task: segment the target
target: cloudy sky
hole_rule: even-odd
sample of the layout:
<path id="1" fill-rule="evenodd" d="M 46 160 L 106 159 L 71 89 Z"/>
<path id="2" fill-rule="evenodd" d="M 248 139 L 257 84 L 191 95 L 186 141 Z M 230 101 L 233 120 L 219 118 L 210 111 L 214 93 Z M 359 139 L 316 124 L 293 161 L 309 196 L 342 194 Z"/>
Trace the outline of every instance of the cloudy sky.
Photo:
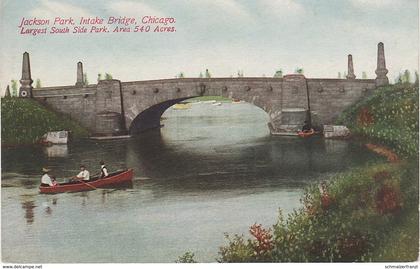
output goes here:
<path id="1" fill-rule="evenodd" d="M 0 0 L 0 52 L 0 88 L 2 92 L 11 79 L 20 79 L 21 59 L 24 50 L 30 53 L 33 79 L 40 78 L 43 86 L 66 85 L 74 84 L 76 79 L 76 62 L 82 61 L 90 83 L 95 82 L 98 73 L 106 72 L 123 81 L 168 78 L 172 78 L 181 71 L 188 77 L 196 77 L 208 67 L 214 77 L 228 77 L 236 74 L 238 70 L 243 70 L 245 76 L 272 76 L 279 67 L 285 73 L 292 73 L 298 67 L 303 67 L 306 77 L 337 77 L 337 73 L 347 70 L 347 54 L 352 53 L 356 75 L 360 78 L 363 70 L 371 78 L 375 77 L 377 42 L 384 41 L 389 78 L 393 81 L 395 76 L 403 69 L 417 70 L 418 66 L 418 13 L 417 0 L 262 0 L 257 1 L 245 0 L 116 0 L 112 1 L 96 0 Z M 125 33 L 74 35 L 19 35 L 18 26 L 23 17 L 28 18 L 83 17 L 132 16 L 138 18 L 147 15 L 162 17 L 175 17 L 177 33 Z"/>

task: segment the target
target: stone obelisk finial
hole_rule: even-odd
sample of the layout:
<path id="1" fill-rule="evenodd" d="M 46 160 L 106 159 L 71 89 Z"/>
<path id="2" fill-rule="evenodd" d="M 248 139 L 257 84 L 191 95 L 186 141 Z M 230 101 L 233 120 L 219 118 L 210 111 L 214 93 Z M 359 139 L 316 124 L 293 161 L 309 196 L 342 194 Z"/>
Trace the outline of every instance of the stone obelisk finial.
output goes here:
<path id="1" fill-rule="evenodd" d="M 84 86 L 83 71 L 83 66 L 82 62 L 79 61 L 77 64 L 77 77 L 76 86 L 80 86 L 80 87 Z"/>
<path id="2" fill-rule="evenodd" d="M 32 85 L 33 81 L 31 78 L 30 62 L 29 57 L 29 53 L 25 52 L 23 55 L 22 70 L 22 76 L 20 82 L 21 86 L 19 92 L 19 96 L 22 97 L 32 97 L 32 89 L 33 89 Z"/>
<path id="3" fill-rule="evenodd" d="M 354 73 L 353 62 L 352 56 L 350 53 L 348 56 L 348 70 L 347 74 L 348 73 L 346 77 L 348 79 L 355 79 L 356 77 Z"/>
<path id="4" fill-rule="evenodd" d="M 9 85 L 7 85 L 5 92 L 5 93 L 4 97 L 8 98 L 6 97 L 11 97 L 11 95 Z"/>
<path id="5" fill-rule="evenodd" d="M 385 58 L 384 49 L 384 45 L 381 41 L 379 44 L 378 42 L 377 62 L 377 68 L 375 72 L 377 76 L 375 80 L 376 84 L 376 86 L 380 86 L 389 84 L 389 81 L 387 76 L 385 75 L 389 72 L 388 71 L 386 68 Z"/>

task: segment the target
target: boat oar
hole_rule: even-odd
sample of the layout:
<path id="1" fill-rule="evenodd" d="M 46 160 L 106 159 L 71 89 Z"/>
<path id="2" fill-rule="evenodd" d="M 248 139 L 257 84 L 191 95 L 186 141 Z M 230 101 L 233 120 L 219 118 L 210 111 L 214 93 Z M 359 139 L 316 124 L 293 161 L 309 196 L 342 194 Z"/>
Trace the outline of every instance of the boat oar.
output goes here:
<path id="1" fill-rule="evenodd" d="M 96 187 L 88 183 L 83 181 L 84 180 L 78 179 L 77 178 L 77 177 L 72 178 L 75 179 L 80 182 L 94 189 L 98 189 Z"/>
<path id="2" fill-rule="evenodd" d="M 81 182 L 86 185 L 94 189 L 98 189 L 96 187 L 88 183 L 83 181 L 84 180 L 79 180 L 77 181 Z"/>

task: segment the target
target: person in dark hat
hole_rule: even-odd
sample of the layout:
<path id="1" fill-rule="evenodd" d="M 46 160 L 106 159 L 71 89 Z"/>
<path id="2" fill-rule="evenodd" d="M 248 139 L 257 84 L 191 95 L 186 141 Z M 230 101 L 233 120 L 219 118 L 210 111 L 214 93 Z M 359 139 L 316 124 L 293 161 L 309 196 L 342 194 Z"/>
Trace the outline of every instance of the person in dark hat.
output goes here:
<path id="1" fill-rule="evenodd" d="M 103 160 L 100 161 L 101 169 L 100 178 L 104 178 L 108 176 L 108 174 L 106 166 Z"/>

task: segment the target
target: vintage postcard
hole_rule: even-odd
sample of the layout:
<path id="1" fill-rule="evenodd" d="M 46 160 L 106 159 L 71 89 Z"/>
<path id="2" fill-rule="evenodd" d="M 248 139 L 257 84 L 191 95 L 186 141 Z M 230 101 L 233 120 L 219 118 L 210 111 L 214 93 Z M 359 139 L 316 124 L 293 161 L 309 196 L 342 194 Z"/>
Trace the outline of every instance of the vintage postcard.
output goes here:
<path id="1" fill-rule="evenodd" d="M 419 12 L 417 0 L 318 0 L 196 0 L 110 0 L 2 0 L 0 6 L 1 180 L 1 257 L 3 268 L 38 268 L 71 264 L 98 263 L 102 264 L 197 263 L 281 263 L 292 268 L 300 264 L 335 263 L 383 268 L 417 268 L 419 249 L 418 118 L 419 104 Z"/>

